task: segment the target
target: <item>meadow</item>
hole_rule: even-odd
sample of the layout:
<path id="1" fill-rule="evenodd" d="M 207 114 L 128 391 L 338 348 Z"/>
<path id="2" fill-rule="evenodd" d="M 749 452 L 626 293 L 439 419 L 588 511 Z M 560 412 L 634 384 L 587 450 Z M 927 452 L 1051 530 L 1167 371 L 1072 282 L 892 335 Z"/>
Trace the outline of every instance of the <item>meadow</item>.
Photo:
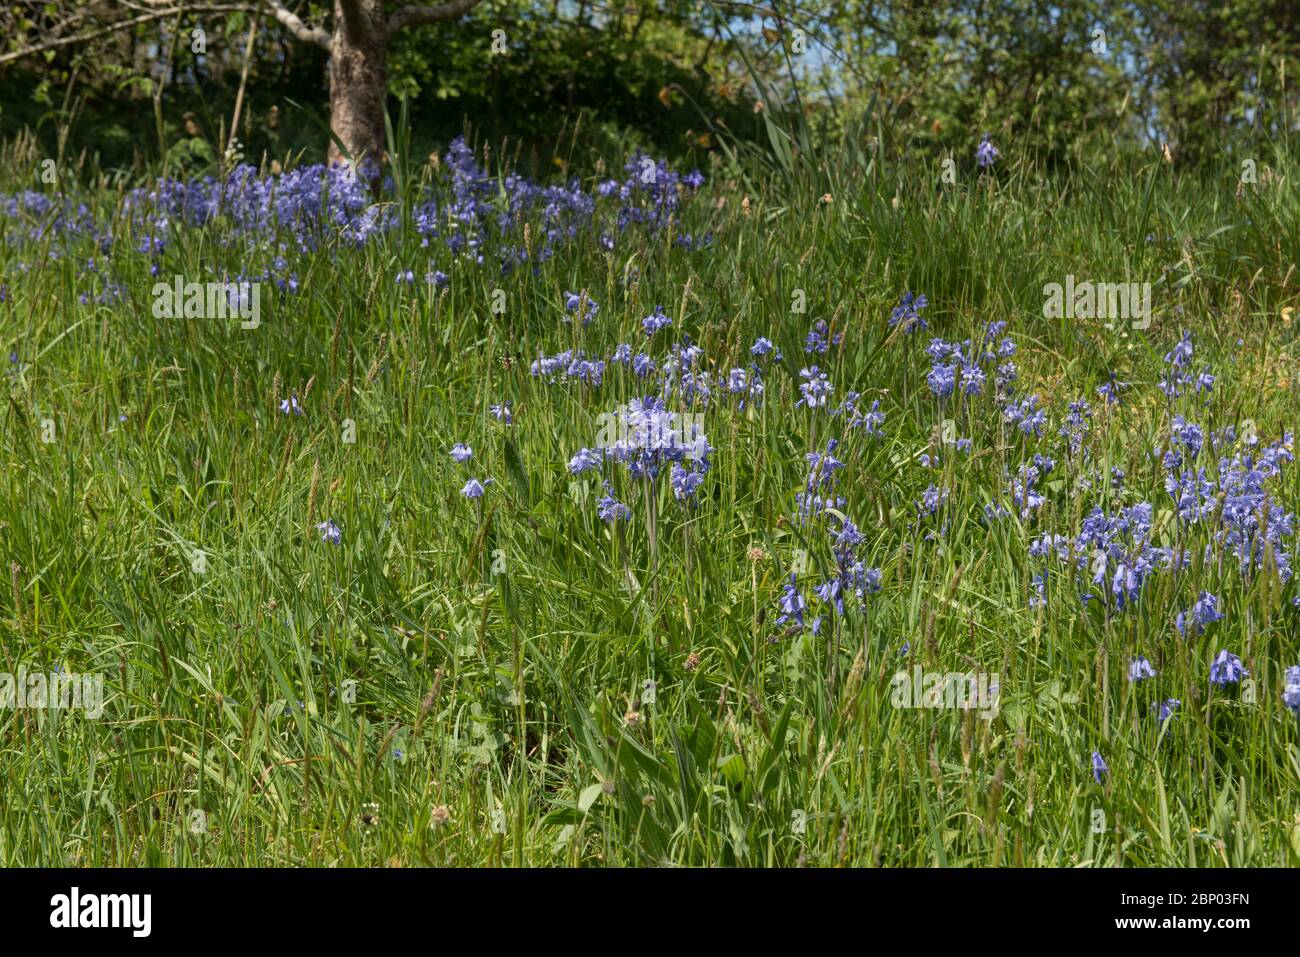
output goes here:
<path id="1" fill-rule="evenodd" d="M 0 709 L 0 862 L 7 865 L 604 866 L 1293 866 L 1300 862 L 1300 598 L 1292 568 L 1300 487 L 1292 449 L 1300 389 L 1295 317 L 1300 221 L 1292 156 L 1270 150 L 1248 182 L 1239 163 L 1193 173 L 1159 156 L 1100 150 L 1046 172 L 1008 142 L 957 158 L 956 171 L 853 137 L 812 160 L 786 152 L 764 167 L 732 155 L 700 171 L 575 147 L 535 177 L 520 172 L 510 151 L 451 143 L 435 161 L 411 161 L 399 141 L 378 194 L 345 168 L 230 169 L 213 178 L 43 184 L 31 144 L 10 143 L 0 164 L 0 336 L 6 374 L 0 538 L 11 587 L 0 589 L 5 670 L 103 676 L 103 715 L 35 706 Z M 1044 315 L 1044 286 L 1068 280 L 1151 283 L 1149 322 Z M 257 318 L 157 308 L 178 277 L 186 283 L 260 283 Z M 952 694 L 951 675 L 980 688 L 975 703 Z"/>

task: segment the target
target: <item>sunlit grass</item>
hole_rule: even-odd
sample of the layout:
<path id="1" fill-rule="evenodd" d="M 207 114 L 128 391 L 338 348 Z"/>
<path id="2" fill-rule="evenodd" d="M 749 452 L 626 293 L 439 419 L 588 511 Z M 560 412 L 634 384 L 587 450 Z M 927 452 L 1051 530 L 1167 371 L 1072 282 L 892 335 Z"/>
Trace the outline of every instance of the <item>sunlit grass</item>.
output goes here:
<path id="1" fill-rule="evenodd" d="M 1295 585 L 1266 570 L 1248 580 L 1222 562 L 1151 578 L 1137 607 L 1112 618 L 1084 608 L 1069 588 L 1032 608 L 1030 541 L 1046 532 L 1074 535 L 1091 506 L 1171 508 L 1160 463 L 1176 411 L 1213 430 L 1250 421 L 1264 444 L 1297 424 L 1295 305 L 1300 202 L 1273 179 L 1236 197 L 1234 175 L 1193 177 L 1160 163 L 1108 157 L 1046 179 L 1011 158 L 983 177 L 965 169 L 957 186 L 907 162 L 849 165 L 749 194 L 721 167 L 667 232 L 631 232 L 609 253 L 587 232 L 539 267 L 501 274 L 492 248 L 483 265 L 425 249 L 409 226 L 354 249 L 335 237 L 290 260 L 300 291 L 265 295 L 260 325 L 153 318 L 149 262 L 121 235 L 106 254 L 90 239 L 26 238 L 28 223 L 0 216 L 11 241 L 0 247 L 0 338 L 8 363 L 0 537 L 12 585 L 0 589 L 5 668 L 104 674 L 108 699 L 103 720 L 55 710 L 0 710 L 0 861 L 8 864 L 347 865 L 639 864 L 738 865 L 1295 865 L 1300 859 L 1298 724 L 1282 702 L 1283 670 L 1300 662 Z M 596 441 L 600 416 L 648 390 L 626 367 L 610 362 L 599 388 L 530 376 L 532 360 L 571 348 L 605 359 L 624 341 L 659 358 L 684 335 L 702 347 L 719 396 L 759 335 L 779 345 L 785 360 L 767 360 L 762 403 L 722 399 L 701 409 L 713 465 L 691 506 L 675 500 L 667 476 L 650 486 L 607 471 L 632 518 L 612 526 L 596 517 L 601 482 L 568 472 L 571 455 Z M 776 624 L 782 587 L 807 550 L 806 596 L 832 560 L 825 530 L 796 516 L 810 452 L 840 438 L 842 510 L 867 534 L 860 556 L 882 572 L 883 590 L 815 634 Z M 1018 435 L 990 399 L 945 409 L 926 386 L 928 337 L 978 338 L 993 320 L 1018 342 L 1019 394 L 1038 393 L 1049 415 L 1041 440 Z M 1154 283 L 1155 319 L 1147 330 L 1042 318 L 1043 286 L 1067 276 Z M 992 671 L 1000 679 L 1000 715 L 892 706 L 892 675 L 918 665 L 937 672 Z M 205 281 L 249 266 L 221 222 L 177 232 L 160 272 Z M 876 439 L 797 403 L 800 368 L 814 364 L 887 415 Z M 1057 459 L 1033 517 L 984 522 L 984 507 L 1035 452 Z M 1218 379 L 1210 396 L 1171 404 L 1155 385 L 1183 328 Z M 1069 401 L 1092 403 L 1090 490 L 1057 434 Z M 1205 589 L 1218 595 L 1225 617 L 1201 636 L 1179 638 L 1173 620 Z M 893 335 L 887 318 L 905 290 L 928 295 L 928 333 Z M 1254 690 L 1210 688 L 1210 661 L 1221 648 L 1242 655 Z M 601 307 L 590 325 L 566 321 L 564 292 L 583 291 Z M 103 290 L 84 269 L 90 257 L 124 289 L 117 303 L 79 302 Z M 824 355 L 804 355 L 804 335 L 820 319 L 844 340 Z M 916 523 L 917 504 L 932 483 L 948 492 L 941 522 Z M 1123 406 L 1106 408 L 1095 391 L 1113 372 L 1130 385 Z M 1271 486 L 1289 511 L 1300 501 L 1294 466 Z M 660 304 L 674 322 L 647 342 L 639 321 Z M 1157 663 L 1155 680 L 1127 681 L 1132 654 Z M 973 445 L 968 454 L 943 443 L 944 418 Z M 1165 697 L 1183 702 L 1163 726 L 1149 709 Z M 688 252 L 672 239 L 713 233 L 712 246 Z M 422 282 L 430 263 L 451 275 L 443 291 Z M 460 494 L 468 478 L 492 479 L 478 501 Z M 464 466 L 448 457 L 456 441 L 474 448 Z M 317 524 L 339 527 L 340 544 L 323 543 Z M 98 192 L 86 202 L 111 211 L 118 197 Z M 509 402 L 513 425 L 488 412 Z M 1094 750 L 1110 769 L 1094 781 Z M 280 413 L 292 394 L 305 414 Z"/>

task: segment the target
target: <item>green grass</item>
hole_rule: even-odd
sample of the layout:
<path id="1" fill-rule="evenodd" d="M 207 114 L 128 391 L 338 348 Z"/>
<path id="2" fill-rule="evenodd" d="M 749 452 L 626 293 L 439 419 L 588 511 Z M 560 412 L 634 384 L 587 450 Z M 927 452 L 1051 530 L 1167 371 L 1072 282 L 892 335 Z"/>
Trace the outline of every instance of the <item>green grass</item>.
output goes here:
<path id="1" fill-rule="evenodd" d="M 153 318 L 149 261 L 120 236 L 108 255 L 54 233 L 0 246 L 0 346 L 15 351 L 1 423 L 0 543 L 12 586 L 0 589 L 5 668 L 104 674 L 107 700 L 102 719 L 56 710 L 0 710 L 0 863 L 8 865 L 1156 865 L 1300 864 L 1300 737 L 1281 699 L 1283 669 L 1300 662 L 1295 586 L 1268 569 L 1248 579 L 1219 562 L 1152 577 L 1135 609 L 1106 618 L 1064 589 L 1032 609 L 1030 541 L 1045 531 L 1073 535 L 1090 507 L 1154 503 L 1158 542 L 1178 537 L 1159 462 L 1175 411 L 1214 429 L 1251 419 L 1264 442 L 1297 425 L 1296 326 L 1300 207 L 1293 187 L 1271 181 L 1236 192 L 1236 166 L 1195 176 L 1158 161 L 1102 156 L 1045 179 L 1005 145 L 997 172 L 948 186 L 921 160 L 838 156 L 823 173 L 751 178 L 722 165 L 674 228 L 715 237 L 710 249 L 687 253 L 663 234 L 629 236 L 612 255 L 586 235 L 533 273 L 434 259 L 453 279 L 442 294 L 393 282 L 399 267 L 422 273 L 429 257 L 408 225 L 355 250 L 334 237 L 291 263 L 302 290 L 264 303 L 261 325 Z M 565 467 L 575 450 L 595 444 L 600 415 L 646 390 L 612 362 L 601 388 L 550 384 L 528 373 L 536 354 L 645 343 L 639 320 L 660 303 L 674 320 L 649 350 L 689 333 L 722 378 L 763 334 L 783 348 L 760 406 L 717 402 L 702 411 L 714 461 L 693 508 L 675 501 L 668 484 L 614 483 L 633 518 L 611 529 Z M 776 625 L 781 588 L 800 547 L 810 552 L 805 595 L 832 560 L 826 533 L 794 518 L 809 452 L 840 436 L 842 509 L 867 533 L 862 559 L 883 571 L 883 590 L 815 636 Z M 908 288 L 929 296 L 929 334 L 962 340 L 1006 319 L 1024 392 L 1038 392 L 1050 415 L 1041 441 L 1009 431 L 988 399 L 945 412 L 926 387 L 925 337 L 889 336 L 888 313 Z M 1042 316 L 1043 285 L 1066 276 L 1154 282 L 1155 321 L 1145 332 Z M 1000 675 L 1001 714 L 893 707 L 889 679 L 914 665 L 944 673 L 977 667 Z M 878 440 L 796 404 L 800 368 L 813 362 L 888 414 Z M 204 282 L 249 261 L 221 224 L 176 231 L 161 271 Z M 982 509 L 1035 451 L 1058 459 L 1035 517 L 984 525 Z M 1167 402 L 1154 384 L 1182 327 L 1218 378 L 1210 403 Z M 1088 448 L 1101 483 L 1082 493 L 1055 431 L 1074 397 L 1094 404 Z M 1226 617 L 1201 636 L 1179 639 L 1172 621 L 1203 589 L 1217 594 Z M 1209 689 L 1208 663 L 1221 647 L 1242 655 L 1255 691 Z M 80 304 L 91 254 L 126 290 L 116 305 Z M 914 505 L 932 482 L 947 490 L 946 531 L 928 539 Z M 586 328 L 562 321 L 565 290 L 586 290 L 601 310 Z M 845 337 L 827 356 L 805 357 L 802 337 L 818 318 Z M 1120 410 L 1104 410 L 1095 391 L 1113 370 L 1132 385 Z M 8 192 L 36 183 L 34 158 L 10 155 Z M 1300 502 L 1295 466 L 1270 485 L 1289 511 Z M 1140 652 L 1157 664 L 1157 679 L 1130 685 L 1126 662 Z M 939 441 L 944 417 L 974 443 L 967 457 Z M 1162 730 L 1148 708 L 1168 696 L 1183 704 Z M 477 503 L 459 494 L 468 476 L 494 479 Z M 109 217 L 120 198 L 103 189 L 85 197 Z M 329 518 L 343 529 L 335 548 L 313 526 Z M 1282 155 L 1263 163 L 1294 182 L 1297 167 Z M 474 447 L 468 467 L 447 457 L 454 441 Z M 278 402 L 293 392 L 306 414 L 282 416 Z M 487 414 L 500 401 L 513 404 L 512 427 Z M 1090 767 L 1096 749 L 1111 768 L 1099 786 Z M 1104 480 L 1114 465 L 1128 475 L 1123 490 Z"/>

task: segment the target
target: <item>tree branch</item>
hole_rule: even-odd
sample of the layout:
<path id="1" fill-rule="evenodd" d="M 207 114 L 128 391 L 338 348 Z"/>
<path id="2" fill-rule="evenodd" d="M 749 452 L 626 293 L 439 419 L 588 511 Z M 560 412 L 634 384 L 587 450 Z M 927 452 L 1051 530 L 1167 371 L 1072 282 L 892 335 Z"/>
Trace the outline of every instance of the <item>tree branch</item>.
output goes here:
<path id="1" fill-rule="evenodd" d="M 451 0 L 449 2 L 435 6 L 405 6 L 396 11 L 388 18 L 387 29 L 390 35 L 406 27 L 444 21 L 457 18 L 478 5 L 481 0 Z"/>
<path id="2" fill-rule="evenodd" d="M 294 13 L 289 10 L 280 0 L 265 0 L 273 17 L 300 41 L 314 44 L 328 51 L 332 48 L 332 39 L 330 33 L 320 26 L 310 26 Z"/>
<path id="3" fill-rule="evenodd" d="M 72 36 L 50 40 L 36 45 L 0 54 L 0 65 L 32 55 L 72 45 L 88 42 L 140 24 L 189 13 L 225 13 L 236 12 L 261 13 L 257 7 L 244 4 L 195 4 L 191 5 L 180 5 L 108 24 L 101 28 Z"/>

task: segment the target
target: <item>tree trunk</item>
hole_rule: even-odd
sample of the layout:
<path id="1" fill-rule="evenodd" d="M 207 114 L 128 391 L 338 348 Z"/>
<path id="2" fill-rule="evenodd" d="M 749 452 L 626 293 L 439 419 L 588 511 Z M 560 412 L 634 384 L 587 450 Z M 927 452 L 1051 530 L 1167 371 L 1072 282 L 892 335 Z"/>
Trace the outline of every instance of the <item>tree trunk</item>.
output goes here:
<path id="1" fill-rule="evenodd" d="M 366 157 L 381 165 L 384 159 L 387 38 L 381 0 L 335 0 L 333 39 L 329 65 L 331 121 L 332 132 L 359 166 Z M 345 162 L 346 158 L 332 137 L 329 149 L 329 163 Z"/>

